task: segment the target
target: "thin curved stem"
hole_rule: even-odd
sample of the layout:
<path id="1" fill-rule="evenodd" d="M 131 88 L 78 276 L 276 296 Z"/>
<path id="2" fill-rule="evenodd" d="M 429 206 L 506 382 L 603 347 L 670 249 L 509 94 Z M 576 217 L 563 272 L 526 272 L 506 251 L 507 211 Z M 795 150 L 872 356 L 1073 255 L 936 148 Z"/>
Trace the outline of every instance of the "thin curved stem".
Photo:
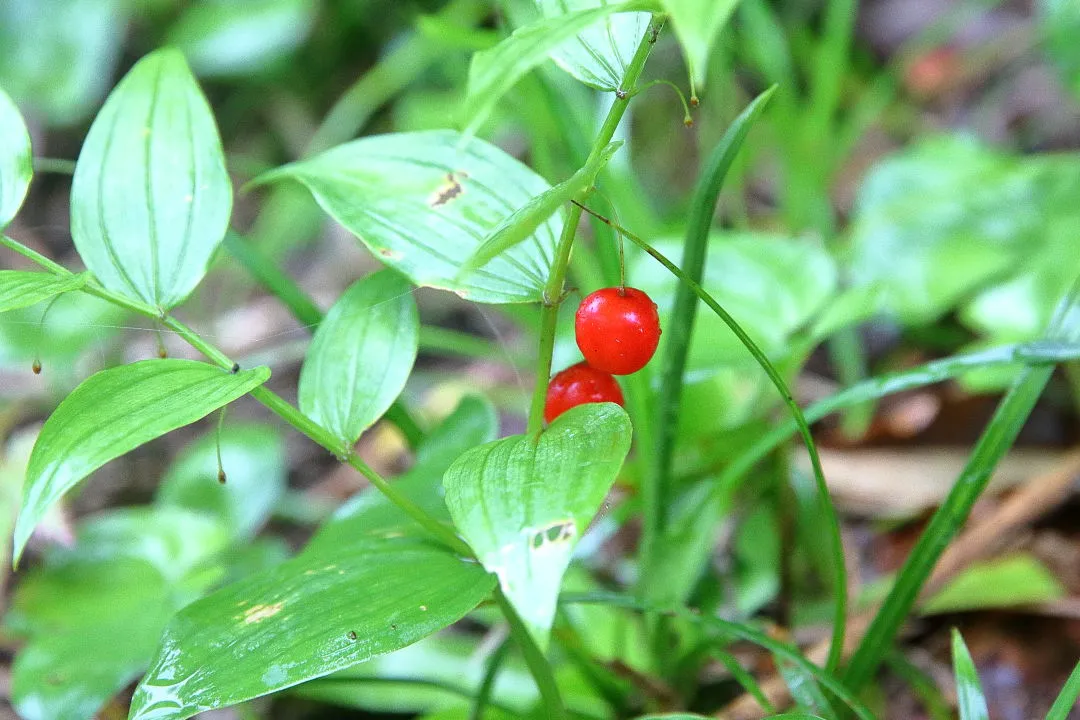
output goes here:
<path id="1" fill-rule="evenodd" d="M 192 329 L 172 316 L 162 315 L 153 307 L 108 290 L 93 278 L 79 290 L 111 303 L 160 322 L 211 361 L 226 370 L 238 369 L 238 365 L 226 354 L 200 336 Z M 473 553 L 466 543 L 448 527 L 401 493 L 357 456 L 351 455 L 343 460 L 363 475 L 392 502 L 424 528 L 456 552 L 471 557 Z M 335 455 L 340 453 L 340 444 L 331 433 L 274 392 L 261 386 L 251 391 L 250 395 L 303 434 Z M 73 275 L 71 271 L 16 241 L 0 235 L 0 243 L 57 275 L 66 276 Z"/>
<path id="2" fill-rule="evenodd" d="M 847 611 L 847 573 L 839 521 L 835 507 L 831 500 L 818 453 L 808 424 L 785 381 L 763 352 L 733 317 L 705 290 L 666 257 L 638 236 L 607 219 L 581 206 L 585 210 L 597 216 L 640 247 L 690 288 L 724 322 L 751 354 L 772 382 L 788 407 L 798 427 L 811 460 L 819 499 L 829 532 L 831 553 L 834 565 L 833 591 L 834 595 L 834 610 L 832 639 L 826 667 L 833 674 L 839 666 L 843 651 Z"/>

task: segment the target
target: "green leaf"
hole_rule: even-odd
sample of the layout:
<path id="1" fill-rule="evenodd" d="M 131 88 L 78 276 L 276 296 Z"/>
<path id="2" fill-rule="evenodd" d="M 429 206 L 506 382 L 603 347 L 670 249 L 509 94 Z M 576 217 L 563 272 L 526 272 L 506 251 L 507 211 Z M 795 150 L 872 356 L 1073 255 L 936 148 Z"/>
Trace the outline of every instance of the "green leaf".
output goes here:
<path id="1" fill-rule="evenodd" d="M 552 52 L 593 24 L 614 13 L 636 10 L 646 7 L 646 3 L 636 1 L 616 4 L 604 4 L 570 12 L 561 12 L 538 20 L 518 29 L 493 48 L 475 53 L 470 66 L 464 106 L 466 110 L 466 134 L 473 134 L 504 94 L 532 69 L 547 59 Z M 568 57 L 563 50 L 562 59 L 565 64 Z M 641 38 L 640 34 L 635 40 L 635 47 Z"/>
<path id="2" fill-rule="evenodd" d="M 21 580 L 5 622 L 11 630 L 28 638 L 16 657 L 12 674 L 13 702 L 25 720 L 81 720 L 94 716 L 103 703 L 137 678 L 150 661 L 162 631 L 172 613 L 204 589 L 211 576 L 190 572 L 223 547 L 228 537 L 223 527 L 206 518 L 175 509 L 149 511 L 140 509 L 114 511 L 81 524 L 74 548 L 52 548 L 46 555 L 44 565 Z"/>
<path id="3" fill-rule="evenodd" d="M 926 602 L 922 609 L 925 614 L 1000 608 L 1047 602 L 1064 597 L 1066 592 L 1059 580 L 1041 563 L 1030 555 L 1020 554 L 973 565 L 961 573 L 940 591 Z"/>
<path id="4" fill-rule="evenodd" d="M 124 45 L 129 3 L 123 0 L 51 0 L 46 3 L 39 0 L 5 0 L 0 7 L 0 83 L 18 102 L 53 124 L 68 125 L 82 120 L 102 98 L 110 86 Z"/>
<path id="5" fill-rule="evenodd" d="M 961 299 L 1005 273 L 1015 270 L 1025 256 L 1036 254 L 1046 235 L 1049 191 L 1055 181 L 1041 165 L 992 151 L 967 138 L 937 138 L 920 144 L 879 164 L 870 174 L 860 190 L 853 219 L 850 258 L 852 278 L 857 285 L 878 285 L 882 289 L 885 305 L 906 324 L 929 323 L 954 307 Z M 952 202 L 939 202 L 942 197 L 952 198 Z"/>
<path id="6" fill-rule="evenodd" d="M 457 621 L 489 594 L 495 582 L 483 569 L 425 541 L 407 537 L 385 538 L 358 536 L 350 544 L 315 548 L 270 570 L 232 584 L 182 609 L 167 627 L 156 660 L 134 694 L 130 720 L 182 720 L 205 710 L 227 706 L 322 676 L 406 646 Z"/>
<path id="7" fill-rule="evenodd" d="M 960 720 L 990 720 L 986 701 L 974 663 L 960 633 L 954 628 L 952 632 L 952 650 Z"/>
<path id="8" fill-rule="evenodd" d="M 269 172 L 255 181 L 264 184 L 289 177 L 306 185 L 326 212 L 350 231 L 382 261 L 405 275 L 416 285 L 449 290 L 473 301 L 495 303 L 540 301 L 563 222 L 557 215 L 542 223 L 530 238 L 464 279 L 458 279 L 459 270 L 492 231 L 517 209 L 551 188 L 538 174 L 492 144 L 448 130 L 370 136 L 348 143 L 314 157 Z"/>
<path id="9" fill-rule="evenodd" d="M 206 0 L 189 6 L 169 33 L 169 43 L 182 51 L 197 74 L 204 76 L 226 76 L 258 73 L 279 62 L 304 42 L 314 23 L 318 5 L 308 0 L 249 0 L 239 3 L 229 0 Z"/>
<path id="10" fill-rule="evenodd" d="M 255 534 L 268 518 L 285 491 L 287 471 L 282 438 L 276 430 L 266 425 L 225 425 L 219 437 L 216 432 L 206 435 L 190 446 L 177 458 L 167 472 L 157 492 L 156 501 L 157 505 L 180 507 L 217 517 L 238 538 L 246 538 Z M 219 483 L 217 462 L 219 442 L 222 466 L 228 476 L 225 484 Z"/>
<path id="11" fill-rule="evenodd" d="M 14 561 L 16 565 L 33 529 L 48 509 L 67 491 L 99 467 L 152 439 L 197 420 L 243 395 L 267 380 L 270 374 L 268 369 L 260 368 L 232 373 L 202 362 L 173 359 L 143 361 L 102 371 L 87 379 L 65 398 L 45 423 L 34 448 L 27 471 L 22 503 L 15 530 Z"/>
<path id="12" fill-rule="evenodd" d="M 561 68 L 585 84 L 604 91 L 614 92 L 620 87 L 628 67 L 643 36 L 648 29 L 650 18 L 649 12 L 618 12 L 607 16 L 589 25 L 572 37 L 559 44 L 549 52 L 549 57 Z M 608 0 L 536 0 L 537 5 L 544 18 L 563 17 L 568 13 L 612 5 Z"/>
<path id="13" fill-rule="evenodd" d="M 21 206 L 26 194 L 33 173 L 31 147 L 31 140 L 24 122 L 16 106 L 0 86 L 0 231 L 9 223 Z"/>
<path id="14" fill-rule="evenodd" d="M 414 364 L 418 350 L 419 321 L 411 286 L 394 271 L 384 270 L 357 281 L 336 302 L 318 328 L 308 351 L 299 379 L 299 404 L 303 412 L 327 429 L 342 443 L 342 453 L 347 452 L 363 432 L 382 416 L 402 391 Z"/>
<path id="15" fill-rule="evenodd" d="M 84 274 L 68 276 L 59 276 L 49 273 L 7 270 L 0 270 L 0 313 L 31 306 L 59 294 L 79 289 L 85 284 L 86 278 Z"/>
<path id="16" fill-rule="evenodd" d="M 1075 42 L 1080 30 L 1080 4 L 1073 0 L 1040 0 L 1036 4 L 1041 35 L 1044 39 L 1043 46 L 1058 72 L 1064 85 L 1073 95 L 1076 100 L 1080 103 L 1080 46 Z"/>
<path id="17" fill-rule="evenodd" d="M 535 197 L 504 220 L 490 233 L 483 243 L 462 267 L 462 274 L 472 271 L 485 265 L 497 256 L 527 239 L 563 205 L 576 197 L 584 190 L 592 186 L 598 173 L 606 166 L 612 155 L 623 145 L 622 141 L 616 141 L 609 144 L 592 160 L 566 180 Z"/>
<path id="18" fill-rule="evenodd" d="M 662 0 L 662 4 L 670 15 L 677 36 L 681 45 L 694 82 L 699 86 L 704 83 L 710 54 L 714 43 L 721 29 L 725 25 L 738 4 L 739 0 Z"/>
<path id="19" fill-rule="evenodd" d="M 71 227 L 74 243 L 87 267 L 104 286 L 166 311 L 183 301 L 201 280 L 227 228 L 233 195 L 213 114 L 180 52 L 163 48 L 141 59 L 114 89 L 92 125 L 82 149 L 73 179 Z"/>
<path id="20" fill-rule="evenodd" d="M 454 522 L 485 568 L 496 574 L 505 594 L 541 647 L 546 646 L 561 581 L 574 549 L 613 484 L 630 446 L 631 428 L 627 414 L 616 405 L 605 403 L 579 406 L 561 416 L 538 436 L 512 436 L 467 451 L 448 469 L 444 477 L 447 504 Z"/>

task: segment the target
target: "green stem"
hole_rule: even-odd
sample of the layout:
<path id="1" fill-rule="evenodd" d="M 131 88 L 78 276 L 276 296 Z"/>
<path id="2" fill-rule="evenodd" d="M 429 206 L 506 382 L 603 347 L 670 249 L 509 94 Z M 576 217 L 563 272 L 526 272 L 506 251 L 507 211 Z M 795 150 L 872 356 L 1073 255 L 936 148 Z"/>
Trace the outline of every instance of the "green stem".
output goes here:
<path id="1" fill-rule="evenodd" d="M 817 492 L 828 530 L 835 571 L 833 580 L 834 608 L 832 640 L 826 668 L 831 673 L 835 673 L 842 656 L 847 614 L 847 573 L 840 526 L 835 507 L 831 500 L 818 453 L 808 424 L 785 381 L 763 352 L 729 313 L 704 289 L 667 258 L 639 237 L 607 219 L 603 219 L 659 262 L 670 272 L 690 287 L 697 296 L 724 322 L 751 354 L 772 382 L 797 423 L 812 464 Z"/>
<path id="2" fill-rule="evenodd" d="M 543 412 L 550 375 L 557 323 L 570 254 L 582 212 L 580 206 L 574 205 L 569 210 L 556 250 L 554 263 L 545 288 L 541 322 L 537 379 L 528 417 L 527 434 L 536 434 L 542 429 Z M 615 98 L 599 131 L 585 165 L 594 163 L 612 139 L 628 107 L 631 93 L 635 87 L 649 55 L 666 20 L 663 14 L 654 14 L 644 36 L 641 40 L 621 82 Z M 575 200 L 584 202 L 592 192 L 591 186 L 581 192 Z"/>
<path id="3" fill-rule="evenodd" d="M 472 707 L 470 711 L 469 720 L 483 720 L 498 675 L 507 656 L 510 646 L 509 639 L 505 639 L 489 656 L 485 665 L 484 674 L 480 685 L 472 699 Z"/>
<path id="4" fill-rule="evenodd" d="M 229 356 L 201 337 L 193 330 L 172 316 L 163 315 L 151 306 L 106 289 L 92 278 L 80 290 L 106 301 L 160 322 L 218 366 L 231 371 L 237 366 Z M 361 473 L 392 502 L 424 528 L 455 551 L 467 556 L 472 556 L 471 549 L 448 527 L 436 519 L 399 491 L 354 454 L 342 459 Z M 257 387 L 249 394 L 300 432 L 335 455 L 340 453 L 340 443 L 331 433 L 278 395 L 264 387 Z M 6 236 L 0 236 L 0 243 L 37 263 L 55 274 L 65 276 L 72 275 L 71 271 Z"/>
<path id="5" fill-rule="evenodd" d="M 535 681 L 545 707 L 544 717 L 550 720 L 565 720 L 566 713 L 558 687 L 551 666 L 540 647 L 536 644 L 524 623 L 500 588 L 495 589 L 495 598 L 510 627 L 512 637 L 517 644 Z"/>
<path id="6" fill-rule="evenodd" d="M 1080 695 L 1080 664 L 1079 662 L 1070 675 L 1047 715 L 1045 720 L 1066 720 L 1070 712 L 1076 705 L 1077 700 Z"/>

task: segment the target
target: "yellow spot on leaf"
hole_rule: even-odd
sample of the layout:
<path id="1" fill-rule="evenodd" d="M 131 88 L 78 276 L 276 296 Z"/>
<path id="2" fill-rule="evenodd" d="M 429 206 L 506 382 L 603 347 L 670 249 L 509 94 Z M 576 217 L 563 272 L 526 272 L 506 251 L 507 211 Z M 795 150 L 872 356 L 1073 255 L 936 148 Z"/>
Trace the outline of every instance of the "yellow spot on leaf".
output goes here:
<path id="1" fill-rule="evenodd" d="M 259 604 L 249 608 L 244 611 L 243 620 L 244 624 L 254 624 L 276 615 L 284 608 L 284 602 L 269 604 Z"/>

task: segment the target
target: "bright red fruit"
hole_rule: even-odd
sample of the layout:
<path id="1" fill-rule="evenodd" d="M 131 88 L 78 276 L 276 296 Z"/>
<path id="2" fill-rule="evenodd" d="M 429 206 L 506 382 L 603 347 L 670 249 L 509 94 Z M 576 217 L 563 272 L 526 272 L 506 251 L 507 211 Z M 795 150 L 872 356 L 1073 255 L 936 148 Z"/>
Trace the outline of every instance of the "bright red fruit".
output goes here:
<path id="1" fill-rule="evenodd" d="M 655 353 L 661 333 L 657 306 L 644 291 L 628 288 L 606 288 L 593 292 L 582 301 L 576 313 L 575 329 L 577 344 L 586 360 L 592 367 L 617 375 L 631 374 L 645 366 Z"/>
<path id="2" fill-rule="evenodd" d="M 544 410 L 545 420 L 550 423 L 557 417 L 571 408 L 587 403 L 612 402 L 622 406 L 624 401 L 620 387 L 612 374 L 590 367 L 587 363 L 582 362 L 565 369 L 554 376 L 549 383 Z"/>

